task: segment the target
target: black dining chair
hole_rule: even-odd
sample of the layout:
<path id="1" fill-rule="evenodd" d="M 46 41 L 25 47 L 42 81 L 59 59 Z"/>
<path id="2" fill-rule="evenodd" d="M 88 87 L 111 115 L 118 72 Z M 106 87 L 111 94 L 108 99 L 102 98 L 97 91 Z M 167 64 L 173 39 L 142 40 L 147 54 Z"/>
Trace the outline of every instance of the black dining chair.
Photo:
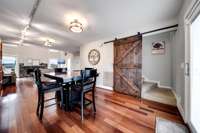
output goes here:
<path id="1" fill-rule="evenodd" d="M 86 67 L 85 70 L 92 70 L 94 68 Z"/>
<path id="2" fill-rule="evenodd" d="M 74 90 L 79 92 L 80 96 L 81 113 L 81 119 L 83 122 L 84 118 L 84 108 L 89 105 L 92 104 L 93 104 L 93 108 L 94 114 L 96 113 L 95 98 L 95 90 L 96 84 L 97 70 L 95 69 L 91 69 L 89 70 L 81 70 L 81 80 L 74 85 L 74 87 L 72 87 L 72 91 L 74 91 Z M 85 94 L 89 92 L 92 92 L 92 100 L 86 98 L 85 95 Z"/>
<path id="3" fill-rule="evenodd" d="M 7 77 L 3 76 L 3 79 L 0 84 L 0 90 L 1 88 L 0 92 L 0 96 L 3 96 L 3 93 L 7 85 L 8 86 L 10 82 L 10 77 Z"/>
<path id="4" fill-rule="evenodd" d="M 57 92 L 59 91 L 61 95 L 61 100 L 60 104 L 61 108 L 63 105 L 62 100 L 63 102 L 63 95 L 62 90 L 63 92 L 62 84 L 56 83 L 50 83 L 46 84 L 41 81 L 41 72 L 39 68 L 36 68 L 34 71 L 34 79 L 38 89 L 38 102 L 37 109 L 36 113 L 40 120 L 42 120 L 44 107 L 44 103 L 48 101 L 56 99 L 56 97 L 54 98 L 46 99 L 46 101 L 44 96 L 46 94 L 44 93 Z M 52 104 L 50 105 L 54 105 L 56 104 Z M 48 107 L 47 105 L 46 107 Z"/>
<path id="5" fill-rule="evenodd" d="M 54 71 L 55 69 L 55 73 L 66 73 L 67 72 L 67 68 L 55 68 Z"/>

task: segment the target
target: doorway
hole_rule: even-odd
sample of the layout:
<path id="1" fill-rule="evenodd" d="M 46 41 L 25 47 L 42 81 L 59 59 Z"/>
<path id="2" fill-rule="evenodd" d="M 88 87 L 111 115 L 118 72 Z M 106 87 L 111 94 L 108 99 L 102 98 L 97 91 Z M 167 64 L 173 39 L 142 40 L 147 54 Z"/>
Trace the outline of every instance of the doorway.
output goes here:
<path id="1" fill-rule="evenodd" d="M 175 89 L 175 83 L 173 82 L 176 77 L 175 73 L 176 67 L 176 46 L 175 39 L 176 31 L 170 31 L 164 32 L 165 31 L 156 34 L 143 36 L 142 51 L 142 76 L 143 80 L 142 87 L 142 98 L 148 100 L 160 103 L 169 105 L 176 106 L 176 100 L 175 96 L 173 92 Z M 154 48 L 156 47 L 155 46 L 161 46 L 159 47 Z"/>

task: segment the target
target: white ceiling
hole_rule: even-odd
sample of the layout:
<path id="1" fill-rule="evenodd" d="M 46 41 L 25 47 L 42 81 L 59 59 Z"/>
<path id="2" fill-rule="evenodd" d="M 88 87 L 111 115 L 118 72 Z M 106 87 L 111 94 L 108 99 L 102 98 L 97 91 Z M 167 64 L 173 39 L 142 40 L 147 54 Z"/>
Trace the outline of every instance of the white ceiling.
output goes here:
<path id="1" fill-rule="evenodd" d="M 133 34 L 137 31 L 141 31 L 147 27 L 155 27 L 155 25 L 161 26 L 162 24 L 165 25 L 172 23 L 176 23 L 178 13 L 182 5 L 183 0 L 41 0 L 41 1 L 31 24 L 31 28 L 26 36 L 25 43 L 28 43 L 36 45 L 43 46 L 44 42 L 43 38 L 53 38 L 56 42 L 53 48 L 68 51 L 77 51 L 81 45 L 94 41 L 107 38 L 111 39 L 116 36 L 126 35 Z M 4 42 L 16 43 L 20 39 L 20 35 L 25 26 L 25 22 L 28 18 L 33 7 L 35 0 L 0 0 L 0 36 Z M 78 18 L 87 20 L 87 26 L 82 33 L 73 33 L 68 30 L 67 24 L 68 18 L 74 16 L 78 16 Z"/>

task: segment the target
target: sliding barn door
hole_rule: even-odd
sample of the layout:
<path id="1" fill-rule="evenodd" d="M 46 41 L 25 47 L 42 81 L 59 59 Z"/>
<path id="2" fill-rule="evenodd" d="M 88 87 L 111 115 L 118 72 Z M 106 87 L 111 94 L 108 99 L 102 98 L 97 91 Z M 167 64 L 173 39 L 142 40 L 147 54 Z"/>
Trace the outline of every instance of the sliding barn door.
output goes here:
<path id="1" fill-rule="evenodd" d="M 121 93 L 134 96 L 136 97 L 140 97 L 141 93 L 142 79 L 142 54 L 142 36 L 138 35 L 140 36 L 131 37 L 114 41 L 114 90 Z"/>

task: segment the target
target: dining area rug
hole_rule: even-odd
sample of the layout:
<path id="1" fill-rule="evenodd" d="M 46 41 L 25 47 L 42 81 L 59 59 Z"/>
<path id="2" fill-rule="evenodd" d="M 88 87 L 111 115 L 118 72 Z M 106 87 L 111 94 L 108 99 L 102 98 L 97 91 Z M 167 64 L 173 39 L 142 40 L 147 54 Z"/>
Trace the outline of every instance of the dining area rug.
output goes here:
<path id="1" fill-rule="evenodd" d="M 189 132 L 188 128 L 184 125 L 170 121 L 159 117 L 157 117 L 156 120 L 156 133 L 189 133 Z"/>

